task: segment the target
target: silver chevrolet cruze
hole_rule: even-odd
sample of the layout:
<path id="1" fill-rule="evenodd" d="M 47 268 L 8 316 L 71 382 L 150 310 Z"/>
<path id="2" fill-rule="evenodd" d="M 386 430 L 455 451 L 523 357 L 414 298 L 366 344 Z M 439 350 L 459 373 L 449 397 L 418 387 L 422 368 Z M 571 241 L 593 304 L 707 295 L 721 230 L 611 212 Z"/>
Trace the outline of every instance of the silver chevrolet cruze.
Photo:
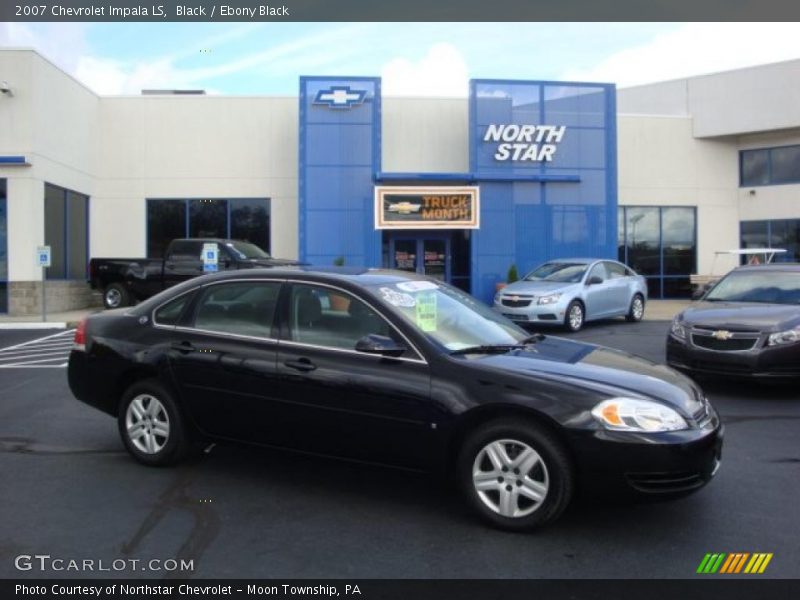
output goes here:
<path id="1" fill-rule="evenodd" d="M 579 331 L 586 321 L 624 316 L 630 321 L 636 322 L 642 319 L 647 298 L 647 285 L 644 277 L 637 274 L 627 266 L 616 261 L 600 259 L 559 259 L 546 262 L 526 275 L 520 280 L 498 291 L 494 299 L 493 309 L 518 323 L 562 325 L 571 331 Z"/>

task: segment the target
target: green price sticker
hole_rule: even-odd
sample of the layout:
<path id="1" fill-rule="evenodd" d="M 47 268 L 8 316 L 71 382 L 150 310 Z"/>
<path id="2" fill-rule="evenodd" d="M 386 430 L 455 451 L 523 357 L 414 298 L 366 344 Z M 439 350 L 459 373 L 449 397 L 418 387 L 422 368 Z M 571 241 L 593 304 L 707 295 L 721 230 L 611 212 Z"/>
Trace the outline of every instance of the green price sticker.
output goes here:
<path id="1" fill-rule="evenodd" d="M 437 296 L 434 294 L 419 294 L 416 299 L 416 325 L 426 332 L 435 332 L 437 329 Z"/>

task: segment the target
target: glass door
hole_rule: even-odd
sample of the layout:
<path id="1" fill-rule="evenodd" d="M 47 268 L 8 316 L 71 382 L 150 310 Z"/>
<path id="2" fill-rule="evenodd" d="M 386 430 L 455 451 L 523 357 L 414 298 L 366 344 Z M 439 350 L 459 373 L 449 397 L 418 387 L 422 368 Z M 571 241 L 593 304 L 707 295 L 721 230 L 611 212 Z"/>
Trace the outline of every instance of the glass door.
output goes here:
<path id="1" fill-rule="evenodd" d="M 427 275 L 436 279 L 446 282 L 450 282 L 450 236 L 432 234 L 422 234 L 412 237 L 407 233 L 400 237 L 393 237 L 390 242 L 390 268 Z"/>

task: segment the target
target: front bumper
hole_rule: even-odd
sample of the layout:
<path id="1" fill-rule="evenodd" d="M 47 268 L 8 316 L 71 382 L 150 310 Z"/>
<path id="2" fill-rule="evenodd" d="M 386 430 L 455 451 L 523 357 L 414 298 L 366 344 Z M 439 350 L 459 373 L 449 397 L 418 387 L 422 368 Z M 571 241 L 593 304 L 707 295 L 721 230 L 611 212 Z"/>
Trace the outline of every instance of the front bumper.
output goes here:
<path id="1" fill-rule="evenodd" d="M 782 346 L 765 346 L 765 339 L 760 339 L 751 350 L 734 352 L 711 350 L 695 346 L 691 341 L 682 341 L 669 334 L 666 345 L 667 362 L 670 366 L 679 370 L 702 374 L 754 378 L 789 378 L 800 377 L 800 344 L 789 344 Z M 762 337 L 767 338 L 765 333 Z"/>
<path id="2" fill-rule="evenodd" d="M 503 303 L 503 299 L 493 302 L 493 309 L 497 312 L 518 323 L 528 323 L 560 325 L 564 323 L 565 316 L 568 303 L 567 299 L 562 296 L 557 302 L 549 304 L 540 305 L 537 298 L 533 298 L 527 306 L 509 306 Z M 523 297 L 522 302 L 527 301 Z"/>
<path id="3" fill-rule="evenodd" d="M 571 445 L 576 461 L 580 489 L 585 492 L 607 495 L 666 496 L 684 495 L 698 490 L 710 481 L 718 471 L 721 461 L 724 428 L 716 414 L 703 428 L 654 434 L 619 432 L 604 430 L 576 432 L 572 433 Z"/>

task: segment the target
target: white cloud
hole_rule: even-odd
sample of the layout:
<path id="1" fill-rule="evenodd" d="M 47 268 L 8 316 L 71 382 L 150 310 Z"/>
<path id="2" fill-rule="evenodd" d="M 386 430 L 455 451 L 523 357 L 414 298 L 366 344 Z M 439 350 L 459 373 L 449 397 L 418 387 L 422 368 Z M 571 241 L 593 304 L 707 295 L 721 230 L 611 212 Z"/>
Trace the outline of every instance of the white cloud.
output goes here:
<path id="1" fill-rule="evenodd" d="M 0 22 L 0 47 L 32 47 L 48 58 L 61 68 L 69 72 L 73 72 L 80 59 L 87 51 L 88 46 L 85 35 L 87 25 L 80 23 L 40 23 L 33 27 L 29 23 Z"/>
<path id="2" fill-rule="evenodd" d="M 749 66 L 800 58 L 800 23 L 691 23 L 683 25 L 672 31 L 657 35 L 648 43 L 618 52 L 603 60 L 595 66 L 587 69 L 569 69 L 561 75 L 563 80 L 613 82 L 622 87 L 734 69 Z"/>
<path id="3" fill-rule="evenodd" d="M 464 97 L 468 95 L 468 70 L 462 55 L 453 45 L 446 43 L 438 43 L 433 45 L 423 57 L 414 63 L 406 58 L 396 58 L 387 63 L 382 70 L 382 83 L 383 93 L 388 96 Z"/>

